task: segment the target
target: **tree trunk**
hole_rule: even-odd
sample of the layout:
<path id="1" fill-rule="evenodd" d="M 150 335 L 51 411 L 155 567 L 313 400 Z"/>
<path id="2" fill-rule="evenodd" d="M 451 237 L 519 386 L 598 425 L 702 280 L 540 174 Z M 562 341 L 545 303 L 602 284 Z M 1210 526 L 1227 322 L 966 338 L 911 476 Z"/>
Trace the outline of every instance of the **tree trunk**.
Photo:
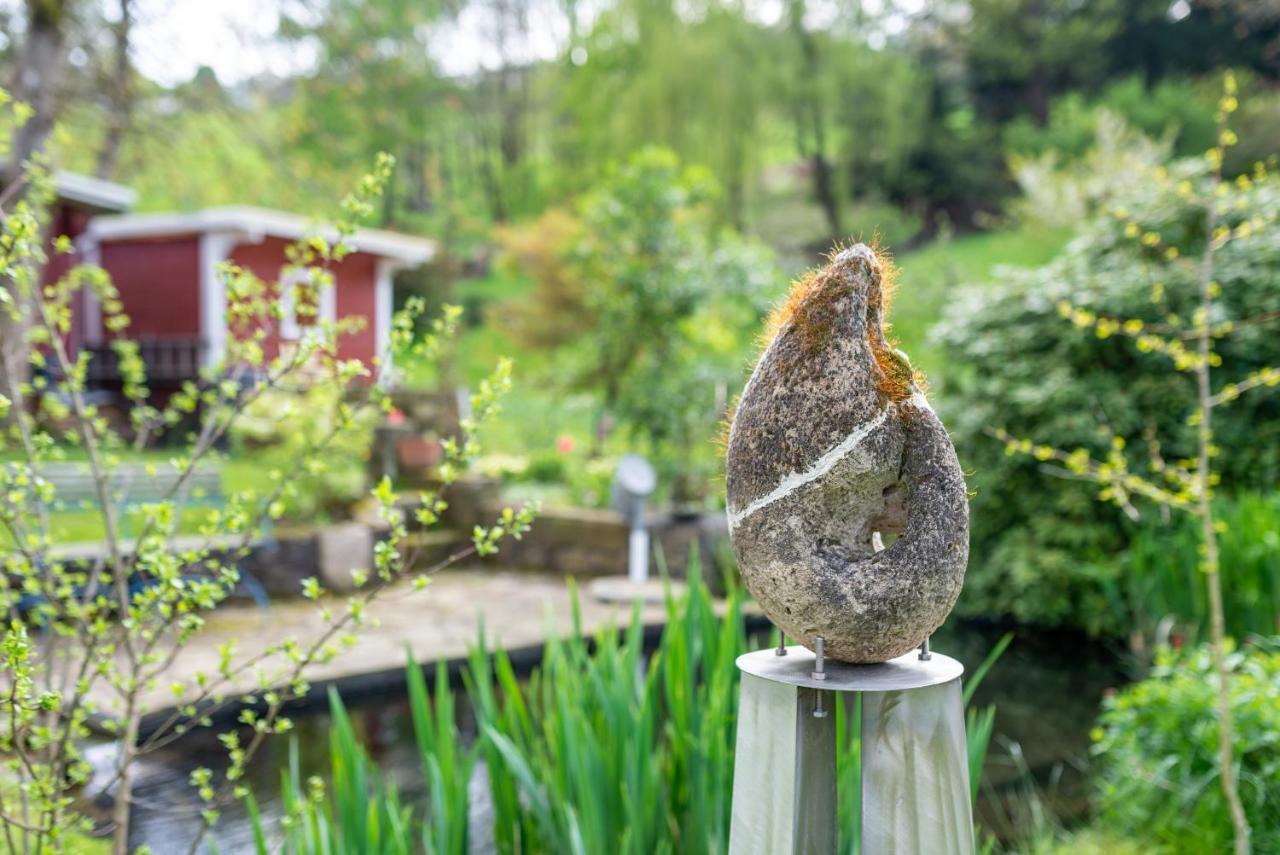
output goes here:
<path id="1" fill-rule="evenodd" d="M 20 180 L 24 162 L 43 147 L 55 123 L 66 62 L 66 38 L 73 0 L 27 0 L 28 30 L 21 50 L 12 93 L 16 100 L 29 104 L 35 112 L 26 123 L 14 131 L 9 154 L 12 174 L 9 180 Z M 4 349 L 0 363 L 0 390 L 17 390 L 29 377 L 29 352 L 26 332 L 31 322 L 31 307 L 28 302 L 34 295 L 11 294 L 15 303 L 14 314 L 0 309 L 0 348 Z M 13 408 L 24 406 L 23 401 L 15 398 Z"/>
<path id="2" fill-rule="evenodd" d="M 28 30 L 21 53 L 14 86 L 13 97 L 30 105 L 35 112 L 31 119 L 15 132 L 10 155 L 15 168 L 43 146 L 56 120 L 66 62 L 66 37 L 71 14 L 72 0 L 27 0 Z"/>
<path id="3" fill-rule="evenodd" d="M 1248 855 L 1250 848 L 1250 829 L 1237 788 L 1233 746 L 1234 732 L 1230 693 L 1230 674 L 1226 663 L 1225 624 L 1218 549 L 1212 503 L 1211 449 L 1213 445 L 1211 373 L 1212 331 L 1208 322 L 1213 310 L 1214 244 L 1208 239 L 1199 275 L 1200 301 L 1203 318 L 1197 325 L 1199 363 L 1196 372 L 1198 400 L 1201 419 L 1198 434 L 1197 481 L 1199 490 L 1198 512 L 1202 525 L 1206 582 L 1210 609 L 1210 648 L 1217 681 L 1218 757 L 1220 784 L 1227 803 L 1233 828 L 1235 855 Z M 1221 161 L 1219 157 L 1208 202 L 1206 234 L 1212 235 L 1217 227 L 1218 217 L 1217 189 L 1221 181 Z"/>
<path id="4" fill-rule="evenodd" d="M 813 34 L 804 28 L 805 0 L 791 0 L 788 9 L 791 29 L 800 47 L 805 84 L 801 86 L 797 96 L 801 101 L 796 112 L 801 155 L 809 162 L 814 197 L 822 209 L 832 238 L 840 238 L 843 234 L 839 201 L 836 195 L 833 169 L 826 155 L 826 136 L 825 117 L 820 97 L 813 85 L 820 77 L 820 64 L 819 49 Z"/>
<path id="5" fill-rule="evenodd" d="M 119 0 L 120 19 L 113 29 L 115 44 L 115 54 L 112 73 L 108 82 L 108 125 L 102 145 L 98 153 L 95 175 L 108 180 L 114 177 L 118 166 L 119 152 L 123 138 L 132 121 L 135 102 L 135 92 L 133 83 L 133 69 L 129 53 L 133 20 L 132 0 Z"/>
<path id="6" fill-rule="evenodd" d="M 1048 124 L 1049 114 L 1050 88 L 1046 69 L 1038 64 L 1032 71 L 1026 89 L 1028 109 L 1038 127 L 1044 127 Z"/>
<path id="7" fill-rule="evenodd" d="M 829 162 L 820 151 L 815 151 L 810 160 L 815 196 L 823 211 L 833 238 L 843 238 L 843 231 L 839 208 L 839 203 L 835 195 L 833 173 Z"/>

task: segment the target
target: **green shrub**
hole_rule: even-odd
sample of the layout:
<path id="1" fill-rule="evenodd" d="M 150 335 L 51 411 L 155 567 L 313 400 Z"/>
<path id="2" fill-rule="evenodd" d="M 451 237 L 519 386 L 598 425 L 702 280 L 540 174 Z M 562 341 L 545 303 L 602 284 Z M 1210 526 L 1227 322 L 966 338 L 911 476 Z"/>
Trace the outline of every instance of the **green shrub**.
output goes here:
<path id="1" fill-rule="evenodd" d="M 1220 82 L 1215 75 L 1207 79 L 1168 78 L 1148 87 L 1139 76 L 1114 81 L 1092 96 L 1074 90 L 1052 100 L 1048 122 L 1042 125 L 1027 116 L 1016 117 L 1004 127 L 1003 140 L 1006 151 L 1017 157 L 1040 156 L 1051 152 L 1067 162 L 1083 157 L 1097 142 L 1097 119 L 1101 113 L 1113 114 L 1137 131 L 1152 139 L 1167 139 L 1175 156 L 1194 156 L 1213 146 L 1216 135 L 1215 106 L 1220 94 Z M 1254 161 L 1273 155 L 1280 122 L 1280 94 L 1250 75 L 1241 75 L 1242 104 L 1234 123 L 1242 143 L 1229 151 L 1223 167 L 1228 176 L 1251 170 Z"/>
<path id="2" fill-rule="evenodd" d="M 524 475 L 528 480 L 544 483 L 559 483 L 566 480 L 568 473 L 568 467 L 565 453 L 552 450 L 534 453 L 530 456 Z"/>
<path id="3" fill-rule="evenodd" d="M 1095 776 L 1095 803 L 1099 824 L 1130 836 L 1163 845 L 1177 853 L 1227 852 L 1231 849 L 1232 827 L 1218 778 L 1216 692 L 1210 653 L 1204 646 L 1180 655 L 1163 649 L 1150 676 L 1107 699 L 1095 735 L 1099 767 Z M 1280 699 L 1280 640 L 1280 636 L 1263 645 L 1230 654 L 1231 692 L 1240 793 L 1253 830 L 1253 851 L 1262 855 L 1280 854 Z"/>
<path id="4" fill-rule="evenodd" d="M 1118 620 L 1129 620 L 1147 639 L 1156 636 L 1161 622 L 1173 618 L 1175 629 L 1193 641 L 1207 640 L 1209 619 L 1206 588 L 1199 566 L 1200 522 L 1181 516 L 1167 522 L 1151 518 L 1133 532 L 1127 550 L 1119 559 L 1118 574 L 1098 573 L 1115 605 Z M 1245 494 L 1218 502 L 1214 517 L 1224 526 L 1217 539 L 1220 550 L 1227 634 L 1237 638 L 1280 632 L 1280 494 L 1265 495 Z"/>
<path id="5" fill-rule="evenodd" d="M 1055 98 L 1051 105 L 1048 123 L 1041 126 L 1028 116 L 1019 117 L 1008 123 L 1003 134 L 1005 145 L 1012 154 L 1037 155 L 1052 151 L 1067 159 L 1083 156 L 1095 142 L 1096 120 L 1100 111 L 1107 111 L 1120 116 L 1135 129 L 1152 138 L 1170 136 L 1179 155 L 1190 156 L 1201 152 L 1213 145 L 1216 129 L 1213 112 L 1221 88 L 1218 80 L 1206 85 L 1183 79 L 1168 79 L 1148 88 L 1139 77 L 1131 77 L 1109 84 L 1093 97 L 1076 90 Z"/>
<path id="6" fill-rule="evenodd" d="M 1180 258 L 1168 259 L 1125 232 L 1132 220 L 1195 259 L 1204 243 L 1203 211 L 1194 200 L 1208 192 L 1202 166 L 1178 162 L 1109 205 L 1109 211 L 1089 221 L 1058 259 L 1036 270 L 1002 270 L 992 283 L 960 290 L 935 331 L 951 366 L 938 400 L 974 489 L 971 570 L 960 607 L 968 613 L 1009 614 L 1026 621 L 1080 626 L 1093 632 L 1127 633 L 1130 624 L 1115 612 L 1107 593 L 1124 569 L 1115 559 L 1126 546 L 1131 532 L 1123 514 L 1097 499 L 1097 486 L 1067 479 L 1055 484 L 1044 476 L 1051 463 L 1009 454 L 989 433 L 997 428 L 1059 448 L 1084 448 L 1105 459 L 1114 434 L 1129 439 L 1131 459 L 1154 461 L 1142 474 L 1160 480 L 1155 461 L 1192 457 L 1196 431 L 1188 422 L 1195 404 L 1192 379 L 1159 353 L 1145 353 L 1128 337 L 1068 324 L 1060 315 L 1062 301 L 1104 316 L 1139 319 L 1157 330 L 1173 316 L 1192 317 L 1196 267 Z M 1280 227 L 1273 214 L 1280 205 L 1280 180 L 1262 173 L 1256 179 L 1227 185 L 1221 204 L 1228 229 L 1249 222 L 1249 233 L 1226 242 L 1215 259 L 1223 322 L 1280 313 Z M 1214 422 L 1224 492 L 1271 489 L 1280 475 L 1280 396 L 1261 388 L 1220 411 Z M 1224 366 L 1214 370 L 1223 381 L 1235 383 L 1254 370 L 1280 362 L 1280 338 L 1273 323 L 1240 326 L 1217 342 Z M 1160 448 L 1142 438 L 1154 434 L 1166 438 Z"/>
<path id="7" fill-rule="evenodd" d="M 368 461 L 372 445 L 374 427 L 379 417 L 377 408 L 342 407 L 343 389 L 319 384 L 301 390 L 279 389 L 263 393 L 247 404 L 229 431 L 232 443 L 241 452 L 257 452 L 266 460 L 277 458 L 285 460 L 333 435 L 340 424 L 344 426 L 337 439 L 330 442 L 326 465 L 309 467 L 293 478 L 284 496 L 285 514 L 289 519 L 310 520 L 320 517 L 344 517 L 351 505 L 366 495 L 368 488 Z"/>

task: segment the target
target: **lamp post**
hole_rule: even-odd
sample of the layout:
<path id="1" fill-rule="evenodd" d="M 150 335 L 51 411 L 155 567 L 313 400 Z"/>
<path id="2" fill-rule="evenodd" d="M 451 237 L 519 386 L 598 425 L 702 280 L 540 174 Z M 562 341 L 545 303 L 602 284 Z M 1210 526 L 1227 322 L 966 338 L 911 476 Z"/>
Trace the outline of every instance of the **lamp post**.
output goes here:
<path id="1" fill-rule="evenodd" d="M 628 566 L 628 581 L 634 585 L 641 585 L 648 580 L 649 534 L 645 518 L 647 501 L 656 488 L 656 472 L 646 459 L 636 454 L 627 454 L 619 461 L 612 487 L 612 499 L 614 507 L 623 517 L 629 527 Z"/>

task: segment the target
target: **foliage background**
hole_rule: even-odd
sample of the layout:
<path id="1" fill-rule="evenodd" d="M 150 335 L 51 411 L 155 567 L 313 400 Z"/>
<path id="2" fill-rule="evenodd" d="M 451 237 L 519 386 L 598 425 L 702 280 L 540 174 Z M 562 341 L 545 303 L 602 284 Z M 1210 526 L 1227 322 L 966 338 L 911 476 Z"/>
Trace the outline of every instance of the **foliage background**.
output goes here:
<path id="1" fill-rule="evenodd" d="M 1203 177 L 1190 163 L 1177 163 L 1127 194 L 1109 199 L 1109 210 L 1094 217 L 1056 260 L 1038 269 L 1000 272 L 990 284 L 961 290 L 948 306 L 937 333 L 955 370 L 947 374 L 939 401 L 970 475 L 975 556 L 962 606 L 973 613 L 996 611 L 1034 622 L 1079 624 L 1093 632 L 1125 632 L 1106 602 L 1105 583 L 1114 582 L 1125 566 L 1109 560 L 1126 546 L 1135 526 L 1120 511 L 1095 502 L 1096 486 L 1081 481 L 1045 479 L 1045 471 L 1067 474 L 1045 461 L 1010 456 L 989 432 L 998 428 L 1060 447 L 1093 449 L 1105 456 L 1113 435 L 1126 438 L 1139 458 L 1185 459 L 1193 454 L 1194 428 L 1187 423 L 1194 406 L 1192 380 L 1184 374 L 1154 370 L 1170 363 L 1163 353 L 1143 353 L 1123 334 L 1073 326 L 1061 317 L 1060 301 L 1110 317 L 1141 320 L 1156 329 L 1171 316 L 1191 318 L 1194 269 L 1181 258 L 1170 260 L 1125 232 L 1130 219 L 1194 255 L 1206 239 L 1192 199 L 1205 192 Z M 1280 194 L 1274 177 L 1245 177 L 1226 193 L 1227 226 L 1250 222 L 1250 233 L 1220 250 L 1217 269 L 1223 315 L 1210 323 L 1280 314 L 1280 229 L 1274 217 Z M 1242 398 L 1218 418 L 1223 491 L 1272 490 L 1280 473 L 1280 401 L 1265 393 Z M 1237 330 L 1220 341 L 1226 382 L 1235 381 L 1280 358 L 1280 340 L 1266 323 Z M 1167 524 L 1149 509 L 1142 525 L 1158 528 Z M 1166 443 L 1162 449 L 1143 439 L 1157 430 Z"/>
<path id="2" fill-rule="evenodd" d="M 1231 830 L 1215 767 L 1216 738 L 1212 668 L 1206 648 L 1179 653 L 1164 650 L 1158 657 L 1149 677 L 1120 691 L 1106 702 L 1095 736 L 1095 750 L 1100 759 L 1095 792 L 1100 824 L 1181 852 L 1229 851 Z M 1280 851 L 1280 795 L 1273 783 L 1280 777 L 1280 749 L 1275 736 L 1280 728 L 1280 637 L 1252 649 L 1233 652 L 1229 660 L 1233 671 L 1232 706 L 1237 725 L 1236 740 L 1240 788 L 1253 829 L 1252 850 L 1262 854 Z"/>

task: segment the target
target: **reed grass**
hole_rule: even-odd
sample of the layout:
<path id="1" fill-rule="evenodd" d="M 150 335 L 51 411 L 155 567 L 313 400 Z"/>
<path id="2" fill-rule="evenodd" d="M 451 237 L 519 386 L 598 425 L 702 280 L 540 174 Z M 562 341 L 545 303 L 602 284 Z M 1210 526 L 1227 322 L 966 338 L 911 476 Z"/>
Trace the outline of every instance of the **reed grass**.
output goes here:
<path id="1" fill-rule="evenodd" d="M 335 691 L 330 690 L 330 768 L 327 777 L 312 776 L 304 780 L 300 772 L 297 743 L 291 743 L 289 768 L 283 775 L 281 797 L 284 812 L 280 830 L 283 847 L 272 846 L 252 793 L 245 795 L 247 807 L 254 834 L 255 851 L 261 855 L 281 851 L 330 855 L 409 855 L 417 850 L 413 843 L 414 820 L 411 808 L 402 805 L 395 787 L 384 782 L 377 768 L 357 739 L 343 702 Z"/>
<path id="2" fill-rule="evenodd" d="M 532 853 L 633 855 L 723 853 L 728 846 L 738 694 L 736 656 L 748 649 L 741 590 L 731 584 L 719 610 L 702 583 L 694 580 L 683 597 L 667 596 L 667 621 L 655 651 L 646 652 L 643 621 L 637 608 L 625 630 L 584 635 L 576 606 L 572 634 L 546 643 L 540 666 L 522 682 L 505 652 L 476 645 L 462 677 L 477 733 L 468 744 L 459 731 L 456 705 L 443 667 L 436 667 L 434 691 L 429 692 L 421 669 L 411 664 L 406 673 L 412 717 L 427 795 L 423 809 L 403 807 L 394 787 L 384 784 L 355 737 L 341 700 L 331 693 L 333 717 L 329 782 L 300 782 L 295 760 L 286 776 L 284 850 L 298 855 L 418 852 L 465 855 L 474 826 L 470 796 L 474 776 L 487 781 L 493 847 L 505 855 Z M 858 705 L 836 704 L 840 852 L 856 854 L 859 818 Z M 969 761 L 975 794 L 994 721 L 994 709 L 968 709 Z M 966 702 L 987 668 L 1009 643 L 1005 638 L 968 684 Z M 261 821 L 256 821 L 263 855 L 269 851 Z M 700 578 L 695 565 L 688 578 Z"/>
<path id="3" fill-rule="evenodd" d="M 1172 630 L 1178 630 L 1190 643 L 1205 639 L 1208 625 L 1207 590 L 1199 559 L 1201 538 L 1197 521 L 1179 518 L 1167 523 L 1152 522 L 1135 530 L 1119 571 L 1105 586 L 1112 605 L 1145 637 L 1161 641 Z M 1228 635 L 1241 639 L 1251 635 L 1266 636 L 1280 631 L 1280 495 L 1242 494 L 1216 502 L 1216 516 L 1221 526 L 1219 545 Z"/>

